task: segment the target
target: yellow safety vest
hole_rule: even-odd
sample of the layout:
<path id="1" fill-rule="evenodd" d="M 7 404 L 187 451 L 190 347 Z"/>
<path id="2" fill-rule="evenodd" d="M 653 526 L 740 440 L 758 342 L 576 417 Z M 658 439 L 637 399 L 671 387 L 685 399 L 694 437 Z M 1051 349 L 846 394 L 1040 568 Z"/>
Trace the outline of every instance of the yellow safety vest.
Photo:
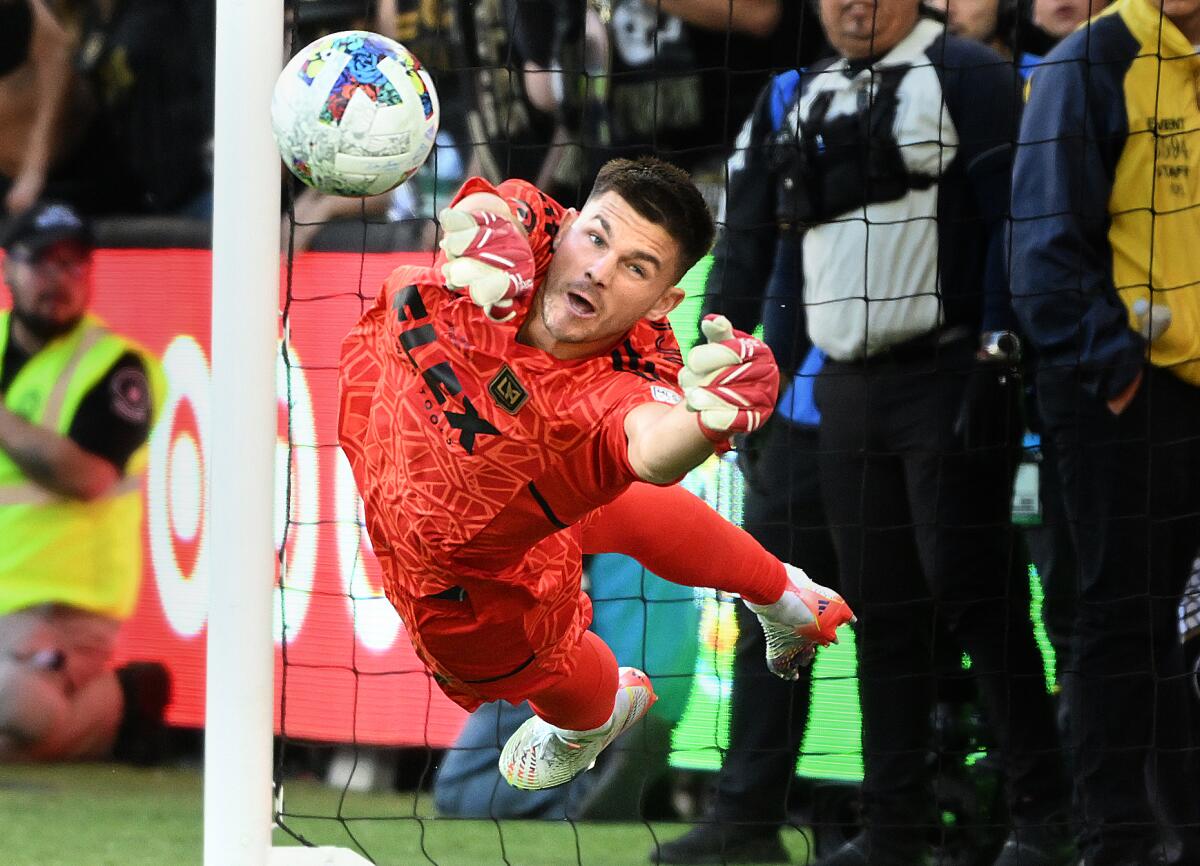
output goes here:
<path id="1" fill-rule="evenodd" d="M 88 502 L 59 497 L 30 480 L 7 454 L 0 449 L 0 615 L 38 604 L 61 603 L 122 620 L 130 615 L 136 603 L 142 572 L 142 478 L 149 450 L 145 444 L 128 461 L 124 477 L 102 498 Z M 4 397 L 4 406 L 26 420 L 66 437 L 82 400 L 125 352 L 135 351 L 142 357 L 151 391 L 152 420 L 157 417 L 165 392 L 165 377 L 157 360 L 145 349 L 110 331 L 98 318 L 88 315 L 70 332 L 50 342 L 20 369 Z M 4 355 L 9 333 L 9 312 L 0 312 L 0 359 Z"/>

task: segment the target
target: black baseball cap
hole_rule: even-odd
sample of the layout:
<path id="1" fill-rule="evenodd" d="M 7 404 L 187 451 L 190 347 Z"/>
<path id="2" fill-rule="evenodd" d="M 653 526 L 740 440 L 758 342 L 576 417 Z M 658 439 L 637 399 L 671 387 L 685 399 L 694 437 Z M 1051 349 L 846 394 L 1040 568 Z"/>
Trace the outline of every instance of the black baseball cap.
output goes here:
<path id="1" fill-rule="evenodd" d="M 18 250 L 34 257 L 55 244 L 65 241 L 73 241 L 91 250 L 95 243 L 94 233 L 90 221 L 67 203 L 45 200 L 12 218 L 3 232 L 0 244 L 7 254 Z"/>

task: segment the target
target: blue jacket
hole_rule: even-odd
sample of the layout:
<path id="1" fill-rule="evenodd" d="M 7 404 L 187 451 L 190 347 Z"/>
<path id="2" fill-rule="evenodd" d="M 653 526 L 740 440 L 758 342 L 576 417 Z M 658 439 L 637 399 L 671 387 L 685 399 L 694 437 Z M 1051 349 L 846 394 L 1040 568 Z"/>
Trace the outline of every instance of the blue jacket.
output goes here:
<path id="1" fill-rule="evenodd" d="M 1084 388 L 1102 399 L 1112 399 L 1131 383 L 1147 357 L 1147 343 L 1137 331 L 1131 308 L 1140 299 L 1171 308 L 1171 324 L 1149 349 L 1149 360 L 1200 386 L 1200 140 L 1200 105 L 1194 76 L 1200 75 L 1200 56 L 1178 29 L 1145 0 L 1118 0 L 1102 14 L 1061 42 L 1032 73 L 1014 173 L 1011 263 L 1014 306 L 1026 338 L 1043 366 L 1080 370 Z"/>

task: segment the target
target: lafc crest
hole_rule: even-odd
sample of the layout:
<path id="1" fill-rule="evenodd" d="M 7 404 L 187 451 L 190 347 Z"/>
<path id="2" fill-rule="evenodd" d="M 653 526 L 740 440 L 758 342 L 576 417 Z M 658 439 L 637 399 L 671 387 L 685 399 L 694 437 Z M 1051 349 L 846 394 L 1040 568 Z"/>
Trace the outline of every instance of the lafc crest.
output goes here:
<path id="1" fill-rule="evenodd" d="M 528 399 L 529 393 L 521 384 L 508 366 L 504 365 L 488 386 L 489 393 L 498 406 L 509 414 L 515 415 Z"/>

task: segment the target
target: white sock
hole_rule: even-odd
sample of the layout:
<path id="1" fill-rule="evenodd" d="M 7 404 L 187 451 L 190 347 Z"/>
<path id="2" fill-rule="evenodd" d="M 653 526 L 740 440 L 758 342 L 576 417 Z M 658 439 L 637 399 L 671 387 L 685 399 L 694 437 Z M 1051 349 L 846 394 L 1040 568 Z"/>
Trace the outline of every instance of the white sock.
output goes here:
<path id="1" fill-rule="evenodd" d="M 552 729 L 562 737 L 575 740 L 583 740 L 592 739 L 607 734 L 611 729 L 615 721 L 621 700 L 628 700 L 622 688 L 618 693 L 614 702 L 614 708 L 607 721 L 600 726 L 592 729 L 582 730 L 566 729 L 551 725 Z"/>

